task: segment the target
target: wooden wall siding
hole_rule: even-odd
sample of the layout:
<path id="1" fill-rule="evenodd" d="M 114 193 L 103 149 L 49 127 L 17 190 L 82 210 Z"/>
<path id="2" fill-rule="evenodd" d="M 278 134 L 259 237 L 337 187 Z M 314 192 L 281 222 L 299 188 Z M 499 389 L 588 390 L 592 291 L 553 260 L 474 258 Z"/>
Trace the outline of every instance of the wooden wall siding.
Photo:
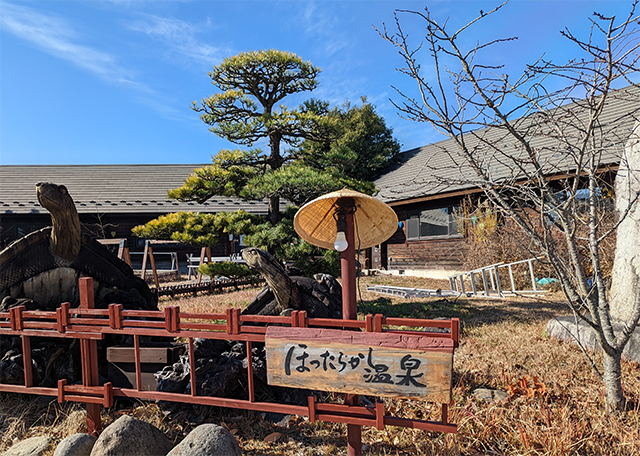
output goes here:
<path id="1" fill-rule="evenodd" d="M 387 255 L 391 259 L 388 263 L 388 268 L 396 270 L 401 269 L 457 269 L 461 267 L 465 249 L 465 243 L 462 237 L 439 239 L 429 240 L 411 241 L 400 243 L 389 243 L 387 247 L 388 248 Z"/>
<path id="2" fill-rule="evenodd" d="M 134 252 L 142 252 L 144 248 L 144 241 L 138 242 L 138 238 L 132 235 L 131 230 L 135 226 L 144 224 L 164 214 L 145 214 L 139 215 L 117 214 L 105 214 L 99 218 L 94 214 L 79 214 L 83 232 L 95 237 L 101 237 L 101 230 L 99 225 L 102 224 L 107 238 L 127 238 L 130 250 Z M 0 220 L 1 224 L 0 235 L 0 248 L 4 248 L 19 237 L 17 228 L 19 224 L 32 231 L 51 225 L 51 217 L 47 214 L 40 215 L 3 215 Z M 184 263 L 186 253 L 193 253 L 199 255 L 200 247 L 178 246 L 161 247 L 157 245 L 154 250 L 160 252 L 177 251 L 179 255 L 179 262 Z M 228 236 L 222 235 L 219 240 L 217 245 L 212 248 L 212 256 L 227 256 L 232 252 Z"/>

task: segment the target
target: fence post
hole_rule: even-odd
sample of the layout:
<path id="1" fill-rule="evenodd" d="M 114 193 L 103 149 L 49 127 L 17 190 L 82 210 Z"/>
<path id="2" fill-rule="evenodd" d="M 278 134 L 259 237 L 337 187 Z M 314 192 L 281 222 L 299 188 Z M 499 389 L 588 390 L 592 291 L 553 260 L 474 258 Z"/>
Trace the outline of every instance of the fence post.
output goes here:
<path id="1" fill-rule="evenodd" d="M 141 278 L 146 281 L 146 272 L 147 260 L 149 248 L 150 245 L 149 240 L 146 240 L 144 249 L 143 253 L 143 257 L 141 273 Z"/>
<path id="2" fill-rule="evenodd" d="M 97 344 L 97 340 L 81 339 L 82 380 L 84 386 L 99 386 Z M 79 278 L 80 309 L 95 309 L 94 301 L 93 280 L 91 277 Z M 101 429 L 100 404 L 90 403 L 86 403 L 87 417 L 87 424 L 88 434 L 97 435 Z"/>

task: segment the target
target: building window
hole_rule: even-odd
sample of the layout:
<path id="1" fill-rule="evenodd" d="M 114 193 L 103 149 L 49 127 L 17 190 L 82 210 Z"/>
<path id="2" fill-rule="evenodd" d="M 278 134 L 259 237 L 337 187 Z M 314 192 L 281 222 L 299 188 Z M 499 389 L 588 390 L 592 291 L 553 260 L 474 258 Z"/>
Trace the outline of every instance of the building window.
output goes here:
<path id="1" fill-rule="evenodd" d="M 449 236 L 455 236 L 459 235 L 455 213 L 455 208 L 451 206 L 450 207 L 411 212 L 408 213 L 407 224 L 407 239 L 426 239 L 434 237 Z"/>

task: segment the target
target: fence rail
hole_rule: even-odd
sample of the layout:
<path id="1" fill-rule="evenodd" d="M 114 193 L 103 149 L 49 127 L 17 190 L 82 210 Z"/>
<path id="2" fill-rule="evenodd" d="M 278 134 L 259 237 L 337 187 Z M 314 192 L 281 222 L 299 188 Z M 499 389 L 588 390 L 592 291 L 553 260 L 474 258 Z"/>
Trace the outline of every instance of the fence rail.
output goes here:
<path id="1" fill-rule="evenodd" d="M 121 304 L 110 304 L 107 309 L 94 309 L 93 287 L 91 278 L 81 278 L 80 283 L 80 308 L 71 308 L 70 303 L 64 303 L 54 311 L 28 311 L 22 305 L 0 314 L 0 336 L 19 336 L 22 340 L 24 385 L 0 384 L 0 391 L 53 396 L 61 403 L 68 401 L 85 402 L 87 406 L 87 423 L 90 434 L 100 431 L 100 406 L 111 407 L 115 397 L 137 398 L 147 400 L 159 400 L 308 416 L 311 422 L 317 420 L 383 428 L 387 425 L 451 433 L 457 432 L 457 425 L 448 421 L 448 404 L 441 404 L 441 421 L 430 421 L 402 418 L 386 415 L 383 403 L 378 401 L 374 406 L 349 405 L 319 402 L 310 395 L 306 406 L 256 401 L 255 396 L 252 362 L 247 362 L 247 399 L 237 399 L 197 395 L 194 347 L 194 338 L 240 341 L 246 343 L 246 353 L 252 354 L 252 343 L 265 343 L 266 324 L 296 327 L 318 327 L 416 335 L 452 339 L 455 348 L 459 342 L 459 319 L 439 320 L 391 318 L 379 314 L 366 316 L 364 320 L 349 320 L 309 318 L 305 311 L 293 311 L 290 316 L 241 315 L 241 309 L 229 309 L 224 313 L 181 312 L 179 307 L 167 307 L 162 311 L 125 310 Z M 142 390 L 140 336 L 150 336 L 187 339 L 191 386 L 191 394 L 173 393 Z M 58 381 L 57 388 L 33 386 L 31 354 L 31 337 L 66 338 L 79 339 L 81 344 L 82 374 L 82 385 L 70 385 L 63 379 Z M 136 388 L 120 388 L 109 383 L 99 384 L 98 373 L 97 340 L 103 340 L 107 334 L 133 335 L 136 382 Z M 407 327 L 421 328 L 408 332 Z M 392 328 L 400 325 L 402 330 Z"/>
<path id="2" fill-rule="evenodd" d="M 198 283 L 193 281 L 184 283 L 162 286 L 151 289 L 159 296 L 173 296 L 183 294 L 202 292 L 222 292 L 230 288 L 237 288 L 243 286 L 252 286 L 264 284 L 265 280 L 260 276 L 249 277 L 236 279 L 229 279 L 205 281 Z"/>

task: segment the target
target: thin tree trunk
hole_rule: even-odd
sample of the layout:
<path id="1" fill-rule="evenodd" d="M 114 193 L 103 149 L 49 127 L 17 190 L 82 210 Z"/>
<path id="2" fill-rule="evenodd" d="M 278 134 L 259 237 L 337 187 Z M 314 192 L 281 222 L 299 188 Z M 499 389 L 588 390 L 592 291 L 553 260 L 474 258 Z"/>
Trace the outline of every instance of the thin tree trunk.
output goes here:
<path id="1" fill-rule="evenodd" d="M 609 413 L 612 413 L 623 409 L 624 405 L 624 398 L 621 379 L 622 375 L 621 370 L 621 353 L 617 351 L 612 355 L 611 355 L 603 351 L 604 371 L 604 375 L 607 409 Z"/>
<path id="2" fill-rule="evenodd" d="M 269 196 L 269 208 L 268 206 L 269 215 L 268 213 L 269 221 L 273 224 L 277 223 L 280 219 L 280 197 L 276 195 Z"/>
<path id="3" fill-rule="evenodd" d="M 273 172 L 279 169 L 283 166 L 284 161 L 280 153 L 281 134 L 274 133 L 269 135 L 269 141 L 271 152 L 268 162 L 270 168 Z M 278 195 L 271 195 L 269 198 L 269 220 L 272 224 L 276 224 L 280 219 L 280 199 Z"/>

